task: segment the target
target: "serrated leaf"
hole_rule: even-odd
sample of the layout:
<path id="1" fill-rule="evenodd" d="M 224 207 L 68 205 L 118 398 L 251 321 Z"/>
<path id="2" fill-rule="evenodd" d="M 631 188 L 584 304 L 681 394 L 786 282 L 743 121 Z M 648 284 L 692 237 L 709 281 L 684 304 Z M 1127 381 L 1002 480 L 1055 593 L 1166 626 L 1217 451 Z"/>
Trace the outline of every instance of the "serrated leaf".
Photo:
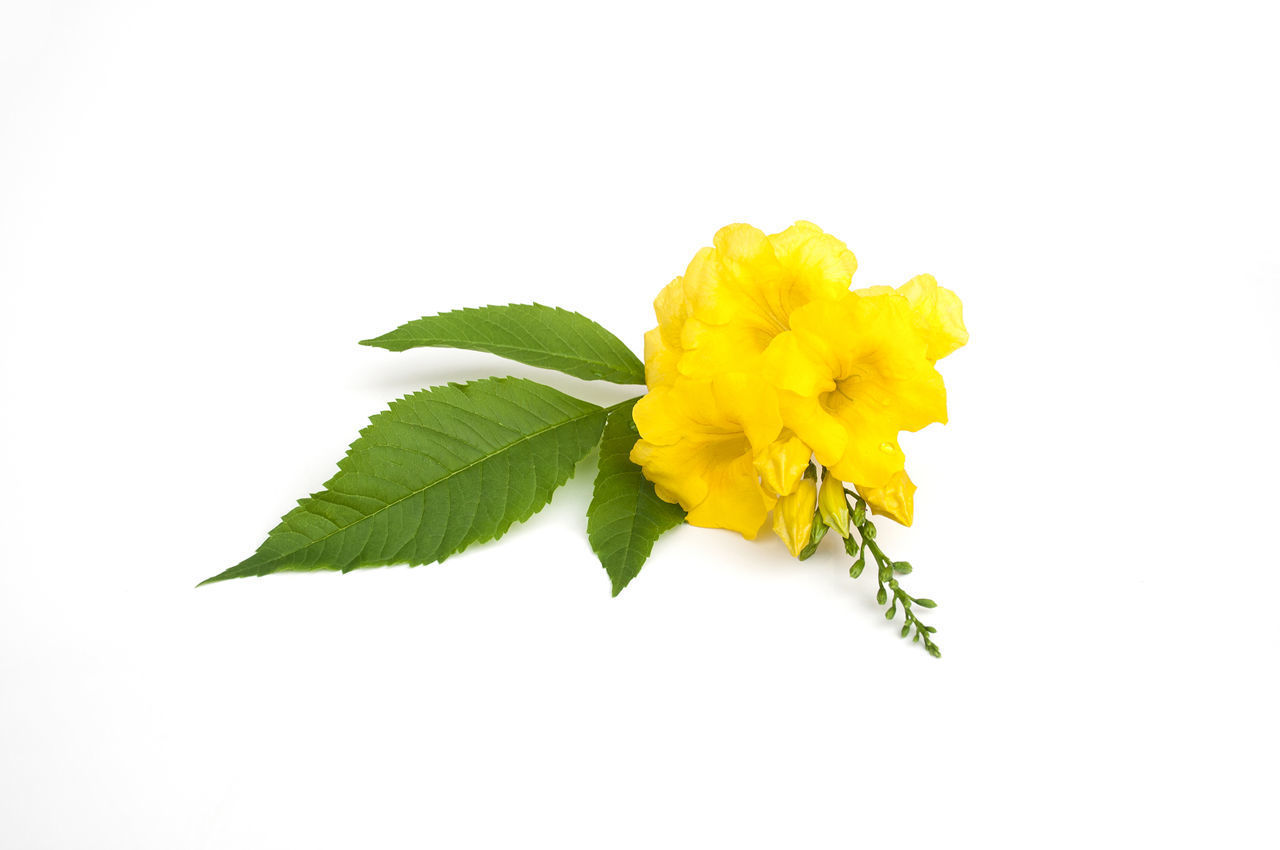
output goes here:
<path id="1" fill-rule="evenodd" d="M 610 578 L 614 597 L 638 574 L 659 536 L 684 521 L 685 513 L 679 506 L 668 503 L 658 497 L 651 482 L 644 478 L 640 468 L 630 460 L 629 454 L 639 436 L 632 417 L 633 400 L 611 412 L 605 426 L 600 448 L 599 465 L 592 500 L 588 508 L 588 539 Z"/>
<path id="2" fill-rule="evenodd" d="M 602 326 L 576 312 L 537 304 L 512 304 L 461 309 L 411 321 L 388 333 L 360 343 L 398 351 L 419 347 L 449 347 L 488 352 L 537 367 L 557 370 L 579 378 L 625 384 L 645 384 L 644 365 L 624 343 Z"/>
<path id="3" fill-rule="evenodd" d="M 546 505 L 554 491 L 572 475 L 575 465 L 599 440 L 605 415 L 604 409 L 530 380 L 494 378 L 422 390 L 395 402 L 371 419 L 323 490 L 303 500 L 286 516 L 252 557 L 203 583 L 290 570 L 341 570 L 397 564 L 418 565 L 442 560 L 475 542 L 496 538 Z"/>

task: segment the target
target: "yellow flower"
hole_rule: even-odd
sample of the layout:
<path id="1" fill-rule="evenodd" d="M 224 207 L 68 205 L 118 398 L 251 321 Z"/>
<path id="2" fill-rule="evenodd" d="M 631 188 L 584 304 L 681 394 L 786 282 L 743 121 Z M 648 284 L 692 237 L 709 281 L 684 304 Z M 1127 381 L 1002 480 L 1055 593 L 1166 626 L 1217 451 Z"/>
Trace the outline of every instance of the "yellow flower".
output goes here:
<path id="1" fill-rule="evenodd" d="M 896 473 L 884 488 L 873 488 L 861 486 L 856 487 L 857 491 L 871 509 L 874 514 L 887 517 L 905 526 L 911 526 L 913 519 L 913 497 L 917 488 L 904 470 Z"/>
<path id="2" fill-rule="evenodd" d="M 798 222 L 783 232 L 770 235 L 743 223 L 724 227 L 714 236 L 714 247 L 700 249 L 683 275 L 664 288 L 653 305 L 659 321 L 657 332 L 646 336 L 646 375 L 650 388 L 671 380 L 677 371 L 684 376 L 707 379 L 726 371 L 752 370 L 754 361 L 777 335 L 789 329 L 791 312 L 814 300 L 846 293 L 857 264 L 854 256 L 843 243 L 809 222 Z"/>
<path id="3" fill-rule="evenodd" d="M 850 514 L 843 482 L 828 470 L 824 474 L 818 498 L 819 509 L 824 522 L 844 538 L 849 537 Z"/>
<path id="4" fill-rule="evenodd" d="M 915 329 L 907 299 L 897 295 L 860 296 L 850 293 L 840 298 L 811 303 L 791 315 L 792 331 L 779 335 L 771 344 L 765 358 L 765 374 L 778 389 L 783 422 L 813 449 L 818 461 L 840 479 L 865 487 L 886 487 L 905 462 L 896 437 L 901 430 L 916 431 L 933 422 L 946 422 L 946 397 L 942 379 L 926 355 L 927 344 Z"/>
<path id="5" fill-rule="evenodd" d="M 630 454 L 663 500 L 679 504 L 688 512 L 687 521 L 693 525 L 734 530 L 753 540 L 763 525 L 776 499 L 761 489 L 755 464 L 756 456 L 768 449 L 783 429 L 774 392 L 757 379 L 741 373 L 727 373 L 708 381 L 680 378 L 667 385 L 655 387 L 635 405 L 633 416 L 641 436 Z"/>
<path id="6" fill-rule="evenodd" d="M 906 298 L 911 310 L 913 323 L 927 343 L 926 356 L 931 361 L 939 360 L 966 344 L 969 336 L 963 322 L 961 301 L 955 293 L 939 285 L 931 275 L 924 274 L 916 276 L 898 288 L 896 293 Z M 883 295 L 896 292 L 890 286 L 874 286 L 856 290 L 858 295 Z"/>
<path id="7" fill-rule="evenodd" d="M 875 513 L 910 525 L 914 485 L 906 475 L 897 434 L 947 420 L 945 388 L 933 364 L 967 342 L 959 297 L 922 274 L 895 289 L 880 286 L 849 292 L 857 260 L 842 242 L 803 220 L 772 236 L 743 223 L 725 227 L 653 301 L 659 324 L 645 335 L 645 368 L 650 394 L 637 403 L 634 414 L 641 436 L 631 453 L 661 497 L 684 506 L 691 524 L 732 529 L 754 539 L 773 509 L 775 530 L 797 554 L 811 535 L 799 504 L 816 505 L 825 524 L 847 537 L 851 526 L 844 482 L 854 485 Z M 815 457 L 826 469 L 821 486 L 803 476 Z"/>
<path id="8" fill-rule="evenodd" d="M 783 541 L 792 555 L 799 558 L 801 551 L 810 543 L 817 497 L 817 484 L 812 478 L 805 478 L 800 481 L 794 492 L 779 499 L 773 511 L 773 530 Z"/>

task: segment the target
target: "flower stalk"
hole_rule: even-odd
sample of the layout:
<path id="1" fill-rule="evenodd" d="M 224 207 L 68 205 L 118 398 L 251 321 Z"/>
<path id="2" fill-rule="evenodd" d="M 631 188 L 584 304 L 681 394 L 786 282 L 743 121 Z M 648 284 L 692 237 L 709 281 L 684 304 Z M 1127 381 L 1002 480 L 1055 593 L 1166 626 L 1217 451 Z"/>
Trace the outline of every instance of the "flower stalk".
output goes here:
<path id="1" fill-rule="evenodd" d="M 893 620 L 901 607 L 904 623 L 899 636 L 905 638 L 915 629 L 912 642 L 921 642 L 926 651 L 935 658 L 941 658 L 941 650 L 932 638 L 936 628 L 923 623 L 915 613 L 915 607 L 930 609 L 936 607 L 936 602 L 929 598 L 913 597 L 902 588 L 896 576 L 910 574 L 913 568 L 909 561 L 891 561 L 876 541 L 876 527 L 869 518 L 866 504 L 860 496 L 854 494 L 855 503 L 852 515 L 853 524 L 859 532 L 857 541 L 852 534 L 845 538 L 845 551 L 856 559 L 850 570 L 851 577 L 857 579 L 865 569 L 868 551 L 875 563 L 878 586 L 876 597 L 878 605 L 890 605 L 885 613 L 886 619 Z"/>

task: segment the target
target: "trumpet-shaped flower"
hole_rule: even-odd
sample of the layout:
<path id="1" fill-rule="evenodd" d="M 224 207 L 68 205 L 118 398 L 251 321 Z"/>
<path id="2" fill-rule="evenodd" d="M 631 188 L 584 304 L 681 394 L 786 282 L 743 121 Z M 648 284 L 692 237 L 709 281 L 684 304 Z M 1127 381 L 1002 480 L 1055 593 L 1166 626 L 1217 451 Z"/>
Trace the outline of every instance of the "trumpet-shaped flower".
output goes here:
<path id="1" fill-rule="evenodd" d="M 845 244 L 809 222 L 798 222 L 783 232 L 771 235 L 745 224 L 729 225 L 716 234 L 713 247 L 703 248 L 691 261 L 684 275 L 664 288 L 654 303 L 659 327 L 646 336 L 646 377 L 650 388 L 668 381 L 677 373 L 706 380 L 720 373 L 753 368 L 752 361 L 764 352 L 773 338 L 789 329 L 791 313 L 814 300 L 833 297 L 847 291 L 857 262 Z"/>
<path id="2" fill-rule="evenodd" d="M 777 389 L 784 423 L 813 450 L 817 460 L 839 478 L 859 486 L 883 488 L 903 469 L 904 458 L 896 437 L 901 430 L 916 431 L 933 422 L 946 422 L 946 397 L 942 379 L 926 355 L 928 345 L 915 328 L 908 301 L 899 295 L 849 295 L 812 303 L 795 311 L 791 317 L 792 331 L 779 335 L 770 345 L 765 359 L 765 374 Z"/>
<path id="3" fill-rule="evenodd" d="M 818 489 L 815 481 L 809 477 L 801 480 L 793 492 L 778 499 L 773 512 L 773 530 L 785 544 L 793 557 L 799 558 L 802 551 L 811 541 Z"/>
<path id="4" fill-rule="evenodd" d="M 640 466 L 661 499 L 681 505 L 687 512 L 687 521 L 693 525 L 734 530 L 753 540 L 763 525 L 776 498 L 761 489 L 755 462 L 757 455 L 768 450 L 783 430 L 775 393 L 758 380 L 741 373 L 728 373 L 707 381 L 680 378 L 667 385 L 655 387 L 635 405 L 633 416 L 641 437 L 632 449 L 631 460 Z"/>
<path id="5" fill-rule="evenodd" d="M 857 491 L 871 509 L 874 514 L 887 517 L 905 526 L 911 526 L 913 519 L 913 497 L 917 488 L 904 470 L 896 473 L 883 488 L 856 486 Z"/>

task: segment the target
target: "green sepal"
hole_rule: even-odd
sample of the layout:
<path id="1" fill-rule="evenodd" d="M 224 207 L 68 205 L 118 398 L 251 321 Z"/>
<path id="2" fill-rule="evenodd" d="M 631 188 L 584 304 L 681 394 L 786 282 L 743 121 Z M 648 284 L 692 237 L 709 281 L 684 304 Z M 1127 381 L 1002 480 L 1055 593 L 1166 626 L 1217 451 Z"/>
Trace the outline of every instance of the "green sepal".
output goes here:
<path id="1" fill-rule="evenodd" d="M 811 526 L 810 542 L 802 549 L 799 555 L 798 560 L 802 561 L 806 560 L 816 552 L 821 541 L 825 536 L 828 529 L 819 512 L 815 511 Z"/>

